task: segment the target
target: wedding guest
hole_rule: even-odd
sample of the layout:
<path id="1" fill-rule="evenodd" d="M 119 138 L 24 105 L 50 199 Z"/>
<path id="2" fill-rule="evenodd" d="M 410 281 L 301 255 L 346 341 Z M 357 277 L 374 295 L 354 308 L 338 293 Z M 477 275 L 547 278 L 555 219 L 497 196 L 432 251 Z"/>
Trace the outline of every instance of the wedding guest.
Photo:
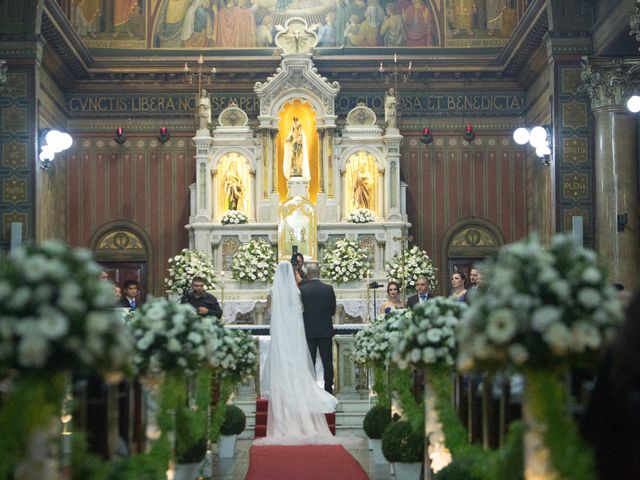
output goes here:
<path id="1" fill-rule="evenodd" d="M 191 288 L 188 292 L 184 294 L 180 300 L 181 305 L 187 303 L 191 305 L 195 308 L 199 315 L 204 316 L 214 316 L 220 319 L 223 313 L 216 297 L 204 290 L 205 280 L 199 276 L 194 276 L 191 283 Z"/>
<path id="2" fill-rule="evenodd" d="M 123 286 L 124 290 L 124 294 L 121 296 L 117 306 L 121 308 L 130 308 L 132 311 L 136 309 L 138 305 L 137 296 L 140 290 L 138 281 L 129 279 L 130 280 L 126 280 Z"/>
<path id="3" fill-rule="evenodd" d="M 433 298 L 429 294 L 429 283 L 426 277 L 423 276 L 416 279 L 416 294 L 408 298 L 406 303 L 407 308 L 411 309 L 419 303 L 425 302 Z"/>
<path id="4" fill-rule="evenodd" d="M 114 289 L 116 300 L 117 301 L 119 301 L 122 296 L 122 290 L 121 286 L 117 283 L 114 284 Z"/>
<path id="5" fill-rule="evenodd" d="M 298 287 L 302 284 L 307 281 L 306 275 L 304 257 L 302 253 L 296 251 L 295 257 L 294 274 Z"/>
<path id="6" fill-rule="evenodd" d="M 102 280 L 109 280 L 109 276 L 107 272 L 105 270 L 101 270 L 99 274 L 99 279 Z"/>
<path id="7" fill-rule="evenodd" d="M 480 276 L 479 271 L 477 267 L 474 267 L 470 269 L 469 277 L 470 287 L 469 289 L 472 290 L 477 289 L 479 285 L 478 280 Z"/>
<path id="8" fill-rule="evenodd" d="M 466 278 L 465 274 L 461 271 L 453 272 L 451 279 L 451 283 L 452 291 L 448 299 L 464 301 L 467 293 L 466 287 L 465 289 Z"/>
<path id="9" fill-rule="evenodd" d="M 394 281 L 388 282 L 387 289 L 388 299 L 380 305 L 379 313 L 388 313 L 393 310 L 397 309 L 404 308 L 404 305 L 400 297 L 400 287 L 398 283 Z"/>
<path id="10" fill-rule="evenodd" d="M 640 415 L 640 352 L 640 295 L 636 294 L 626 311 L 626 318 L 615 339 L 605 353 L 599 366 L 595 384 L 583 418 L 581 422 L 581 432 L 586 440 L 593 446 L 597 471 L 599 480 L 640 480 Z"/>

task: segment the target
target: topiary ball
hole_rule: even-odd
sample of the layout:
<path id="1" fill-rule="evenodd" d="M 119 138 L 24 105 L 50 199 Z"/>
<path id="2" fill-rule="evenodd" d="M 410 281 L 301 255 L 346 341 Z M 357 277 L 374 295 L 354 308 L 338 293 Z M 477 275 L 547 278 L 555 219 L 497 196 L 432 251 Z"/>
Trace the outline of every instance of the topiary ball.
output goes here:
<path id="1" fill-rule="evenodd" d="M 236 435 L 241 433 L 246 428 L 246 415 L 240 408 L 235 405 L 228 405 L 225 410 L 225 417 L 220 429 L 220 434 L 225 435 Z"/>
<path id="2" fill-rule="evenodd" d="M 402 420 L 393 423 L 386 428 L 382 436 L 382 451 L 385 458 L 390 462 L 399 462 L 410 463 L 423 461 L 424 453 L 424 437 L 414 431 L 409 421 Z"/>
<path id="3" fill-rule="evenodd" d="M 390 408 L 379 405 L 375 405 L 365 415 L 363 422 L 363 428 L 367 436 L 371 439 L 381 439 L 384 431 L 392 423 Z"/>

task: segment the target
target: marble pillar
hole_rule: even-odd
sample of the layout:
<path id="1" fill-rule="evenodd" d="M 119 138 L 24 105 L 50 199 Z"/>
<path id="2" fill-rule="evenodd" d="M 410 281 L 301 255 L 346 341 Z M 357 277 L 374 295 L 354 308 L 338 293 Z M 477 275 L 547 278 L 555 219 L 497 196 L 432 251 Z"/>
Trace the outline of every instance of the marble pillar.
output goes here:
<path id="1" fill-rule="evenodd" d="M 638 275 L 640 264 L 640 245 L 638 241 L 639 223 L 636 117 L 626 109 L 626 101 L 637 86 L 637 77 L 633 72 L 633 63 L 620 59 L 589 58 L 584 60 L 582 75 L 584 86 L 591 100 L 591 106 L 594 117 L 594 148 L 596 224 L 595 233 L 595 245 L 603 264 L 608 271 L 611 281 L 622 283 L 629 291 L 639 287 Z M 626 219 L 626 225 L 619 225 L 619 215 Z"/>

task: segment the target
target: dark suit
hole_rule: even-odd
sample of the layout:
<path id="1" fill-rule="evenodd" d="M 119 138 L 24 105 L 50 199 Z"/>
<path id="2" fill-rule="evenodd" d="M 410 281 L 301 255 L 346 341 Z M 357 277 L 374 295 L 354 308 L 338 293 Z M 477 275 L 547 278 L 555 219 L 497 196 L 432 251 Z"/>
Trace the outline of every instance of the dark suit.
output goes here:
<path id="1" fill-rule="evenodd" d="M 324 283 L 317 279 L 310 279 L 301 285 L 300 289 L 303 307 L 303 315 L 307 340 L 312 360 L 315 367 L 316 352 L 319 351 L 324 370 L 324 389 L 331 393 L 332 389 L 334 373 L 333 369 L 332 338 L 334 334 L 333 325 L 333 317 L 336 311 L 336 297 L 332 286 Z"/>
<path id="2" fill-rule="evenodd" d="M 195 297 L 191 291 L 190 291 L 180 299 L 180 303 L 183 304 L 187 303 L 193 306 L 197 311 L 199 307 L 204 307 L 209 311 L 201 316 L 214 316 L 220 319 L 223 313 L 218 301 L 216 297 L 206 291 L 199 297 Z"/>
<path id="3" fill-rule="evenodd" d="M 124 295 L 123 294 L 117 304 L 117 307 L 122 308 L 129 308 L 133 310 L 135 310 L 139 305 L 140 304 L 136 298 L 135 303 L 135 307 L 132 307 L 132 306 L 128 298 Z"/>
<path id="4" fill-rule="evenodd" d="M 418 294 L 416 294 L 409 297 L 406 302 L 406 305 L 408 309 L 413 309 L 419 302 L 419 298 Z M 427 293 L 427 301 L 433 298 L 433 295 Z"/>

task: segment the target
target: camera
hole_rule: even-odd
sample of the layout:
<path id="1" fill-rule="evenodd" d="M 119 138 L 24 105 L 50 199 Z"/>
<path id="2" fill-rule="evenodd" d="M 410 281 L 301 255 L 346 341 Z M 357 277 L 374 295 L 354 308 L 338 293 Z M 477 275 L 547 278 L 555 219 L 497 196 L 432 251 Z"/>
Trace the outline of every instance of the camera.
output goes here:
<path id="1" fill-rule="evenodd" d="M 381 288 L 385 285 L 383 284 L 381 284 L 376 281 L 372 281 L 374 282 L 369 283 L 368 287 L 371 289 L 376 289 Z"/>
<path id="2" fill-rule="evenodd" d="M 291 263 L 294 269 L 298 267 L 298 263 L 297 258 L 298 249 L 297 245 L 293 245 L 292 248 L 292 252 Z"/>

